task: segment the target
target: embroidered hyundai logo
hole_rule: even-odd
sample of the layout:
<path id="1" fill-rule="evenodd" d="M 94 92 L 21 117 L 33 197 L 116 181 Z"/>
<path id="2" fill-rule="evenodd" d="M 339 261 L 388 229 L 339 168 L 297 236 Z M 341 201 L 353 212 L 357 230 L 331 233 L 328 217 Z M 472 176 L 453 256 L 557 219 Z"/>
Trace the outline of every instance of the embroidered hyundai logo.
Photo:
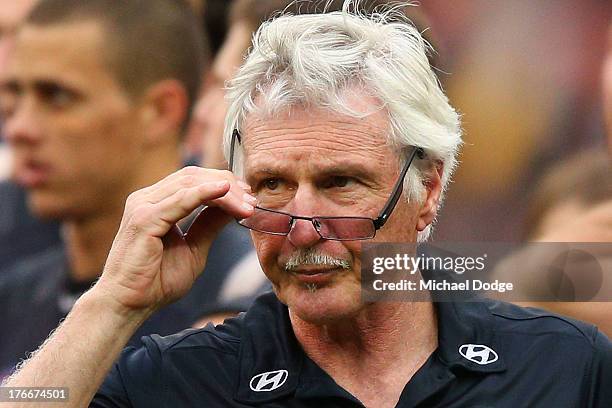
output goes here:
<path id="1" fill-rule="evenodd" d="M 254 376 L 251 380 L 249 385 L 252 390 L 257 392 L 268 391 L 272 391 L 280 387 L 284 384 L 288 377 L 288 370 L 277 370 L 275 371 L 265 372 Z"/>
<path id="2" fill-rule="evenodd" d="M 464 344 L 460 346 L 459 351 L 462 356 L 468 360 L 481 365 L 485 365 L 490 364 L 498 360 L 498 356 L 496 352 L 489 347 L 485 345 L 473 344 Z"/>

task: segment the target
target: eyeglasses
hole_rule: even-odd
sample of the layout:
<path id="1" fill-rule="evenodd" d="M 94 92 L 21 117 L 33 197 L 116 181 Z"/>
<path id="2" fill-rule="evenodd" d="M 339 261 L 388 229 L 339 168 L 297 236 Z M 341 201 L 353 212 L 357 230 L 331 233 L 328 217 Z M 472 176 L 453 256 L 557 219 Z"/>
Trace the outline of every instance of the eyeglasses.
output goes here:
<path id="1" fill-rule="evenodd" d="M 288 235 L 295 224 L 296 220 L 303 220 L 310 221 L 321 238 L 327 240 L 348 241 L 374 239 L 377 230 L 383 227 L 393 211 L 403 191 L 403 182 L 409 168 L 415 157 L 422 159 L 426 156 L 423 148 L 411 146 L 413 148 L 408 159 L 404 165 L 395 184 L 390 197 L 376 219 L 365 217 L 344 217 L 324 216 L 308 217 L 298 216 L 275 210 L 268 209 L 256 206 L 252 216 L 238 221 L 240 225 L 255 231 L 275 235 Z M 235 143 L 241 143 L 241 137 L 238 130 L 234 130 L 230 146 L 229 170 L 233 172 Z"/>

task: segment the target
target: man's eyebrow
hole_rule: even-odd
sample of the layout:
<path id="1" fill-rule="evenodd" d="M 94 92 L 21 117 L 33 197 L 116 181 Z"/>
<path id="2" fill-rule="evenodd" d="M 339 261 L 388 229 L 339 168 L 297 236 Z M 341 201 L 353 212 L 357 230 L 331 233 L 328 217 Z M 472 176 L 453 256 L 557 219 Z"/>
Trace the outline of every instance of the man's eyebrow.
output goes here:
<path id="1" fill-rule="evenodd" d="M 248 172 L 248 177 L 258 179 L 256 178 L 271 177 L 276 177 L 284 175 L 282 169 L 262 168 L 263 169 L 259 169 L 252 171 Z"/>
<path id="2" fill-rule="evenodd" d="M 61 90 L 67 92 L 76 96 L 80 95 L 80 93 L 75 86 L 72 85 L 60 80 L 39 79 L 33 82 L 34 89 L 38 92 L 47 93 L 57 90 Z"/>
<path id="3" fill-rule="evenodd" d="M 339 176 L 348 176 L 362 179 L 366 180 L 370 180 L 374 179 L 373 172 L 363 165 L 354 163 L 356 164 L 341 164 L 323 167 L 317 172 L 319 177 L 324 178 L 324 177 Z"/>
<path id="4" fill-rule="evenodd" d="M 338 165 L 323 166 L 317 171 L 316 178 L 322 178 L 334 176 L 349 176 L 366 180 L 373 180 L 375 175 L 366 167 L 360 164 L 336 164 Z M 256 179 L 267 177 L 283 177 L 286 173 L 283 168 L 274 168 L 266 167 L 249 172 L 249 178 Z"/>
<path id="5" fill-rule="evenodd" d="M 78 88 L 71 84 L 61 80 L 55 79 L 47 79 L 43 78 L 34 80 L 30 84 L 22 83 L 17 79 L 13 78 L 8 78 L 0 82 L 0 89 L 5 92 L 18 93 L 25 87 L 29 86 L 33 86 L 36 91 L 45 93 L 51 90 L 61 90 L 78 96 L 82 93 L 77 90 Z"/>
<path id="6" fill-rule="evenodd" d="M 16 79 L 7 79 L 0 82 L 0 90 L 4 92 L 17 93 L 21 90 L 21 86 Z"/>

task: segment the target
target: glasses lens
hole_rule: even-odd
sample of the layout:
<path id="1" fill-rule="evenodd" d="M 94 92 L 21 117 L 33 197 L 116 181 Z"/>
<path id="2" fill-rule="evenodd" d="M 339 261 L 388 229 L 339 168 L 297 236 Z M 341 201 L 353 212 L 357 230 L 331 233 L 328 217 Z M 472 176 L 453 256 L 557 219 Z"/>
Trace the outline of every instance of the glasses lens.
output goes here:
<path id="1" fill-rule="evenodd" d="M 375 229 L 373 221 L 367 218 L 340 218 L 315 218 L 320 224 L 319 232 L 322 237 L 326 239 L 349 240 L 369 239 L 374 237 L 375 233 Z"/>
<path id="2" fill-rule="evenodd" d="M 288 215 L 271 211 L 256 207 L 252 216 L 239 221 L 239 224 L 256 231 L 275 234 L 288 234 L 291 229 L 291 217 Z"/>

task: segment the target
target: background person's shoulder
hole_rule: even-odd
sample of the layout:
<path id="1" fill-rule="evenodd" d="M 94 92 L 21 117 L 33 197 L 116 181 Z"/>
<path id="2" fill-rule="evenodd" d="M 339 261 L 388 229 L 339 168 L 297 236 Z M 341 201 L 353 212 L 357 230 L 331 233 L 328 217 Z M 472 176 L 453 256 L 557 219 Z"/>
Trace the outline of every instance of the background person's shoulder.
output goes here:
<path id="1" fill-rule="evenodd" d="M 545 336 L 549 335 L 564 336 L 578 340 L 593 344 L 598 331 L 597 327 L 591 324 L 552 312 L 542 309 L 531 307 L 525 307 L 501 301 L 489 301 L 487 305 L 491 313 L 495 317 L 496 332 L 505 333 L 527 334 L 533 336 Z"/>
<path id="2" fill-rule="evenodd" d="M 509 303 L 498 301 L 488 301 L 488 307 L 494 318 L 494 330 L 497 336 L 506 339 L 507 347 L 513 349 L 516 354 L 529 354 L 538 359 L 546 359 L 550 362 L 557 361 L 566 365 L 571 365 L 572 361 L 593 371 L 597 366 L 604 366 L 608 368 L 600 373 L 592 372 L 594 376 L 602 375 L 612 382 L 612 341 L 593 324 L 588 323 L 542 309 L 531 307 L 524 307 Z"/>
<path id="3" fill-rule="evenodd" d="M 530 370 L 538 375 L 556 378 L 556 381 L 568 389 L 575 389 L 587 407 L 612 407 L 612 342 L 594 325 L 537 308 L 525 307 L 498 301 L 488 301 L 488 307 L 494 318 L 493 331 L 503 345 L 504 350 L 513 371 L 521 377 Z"/>

